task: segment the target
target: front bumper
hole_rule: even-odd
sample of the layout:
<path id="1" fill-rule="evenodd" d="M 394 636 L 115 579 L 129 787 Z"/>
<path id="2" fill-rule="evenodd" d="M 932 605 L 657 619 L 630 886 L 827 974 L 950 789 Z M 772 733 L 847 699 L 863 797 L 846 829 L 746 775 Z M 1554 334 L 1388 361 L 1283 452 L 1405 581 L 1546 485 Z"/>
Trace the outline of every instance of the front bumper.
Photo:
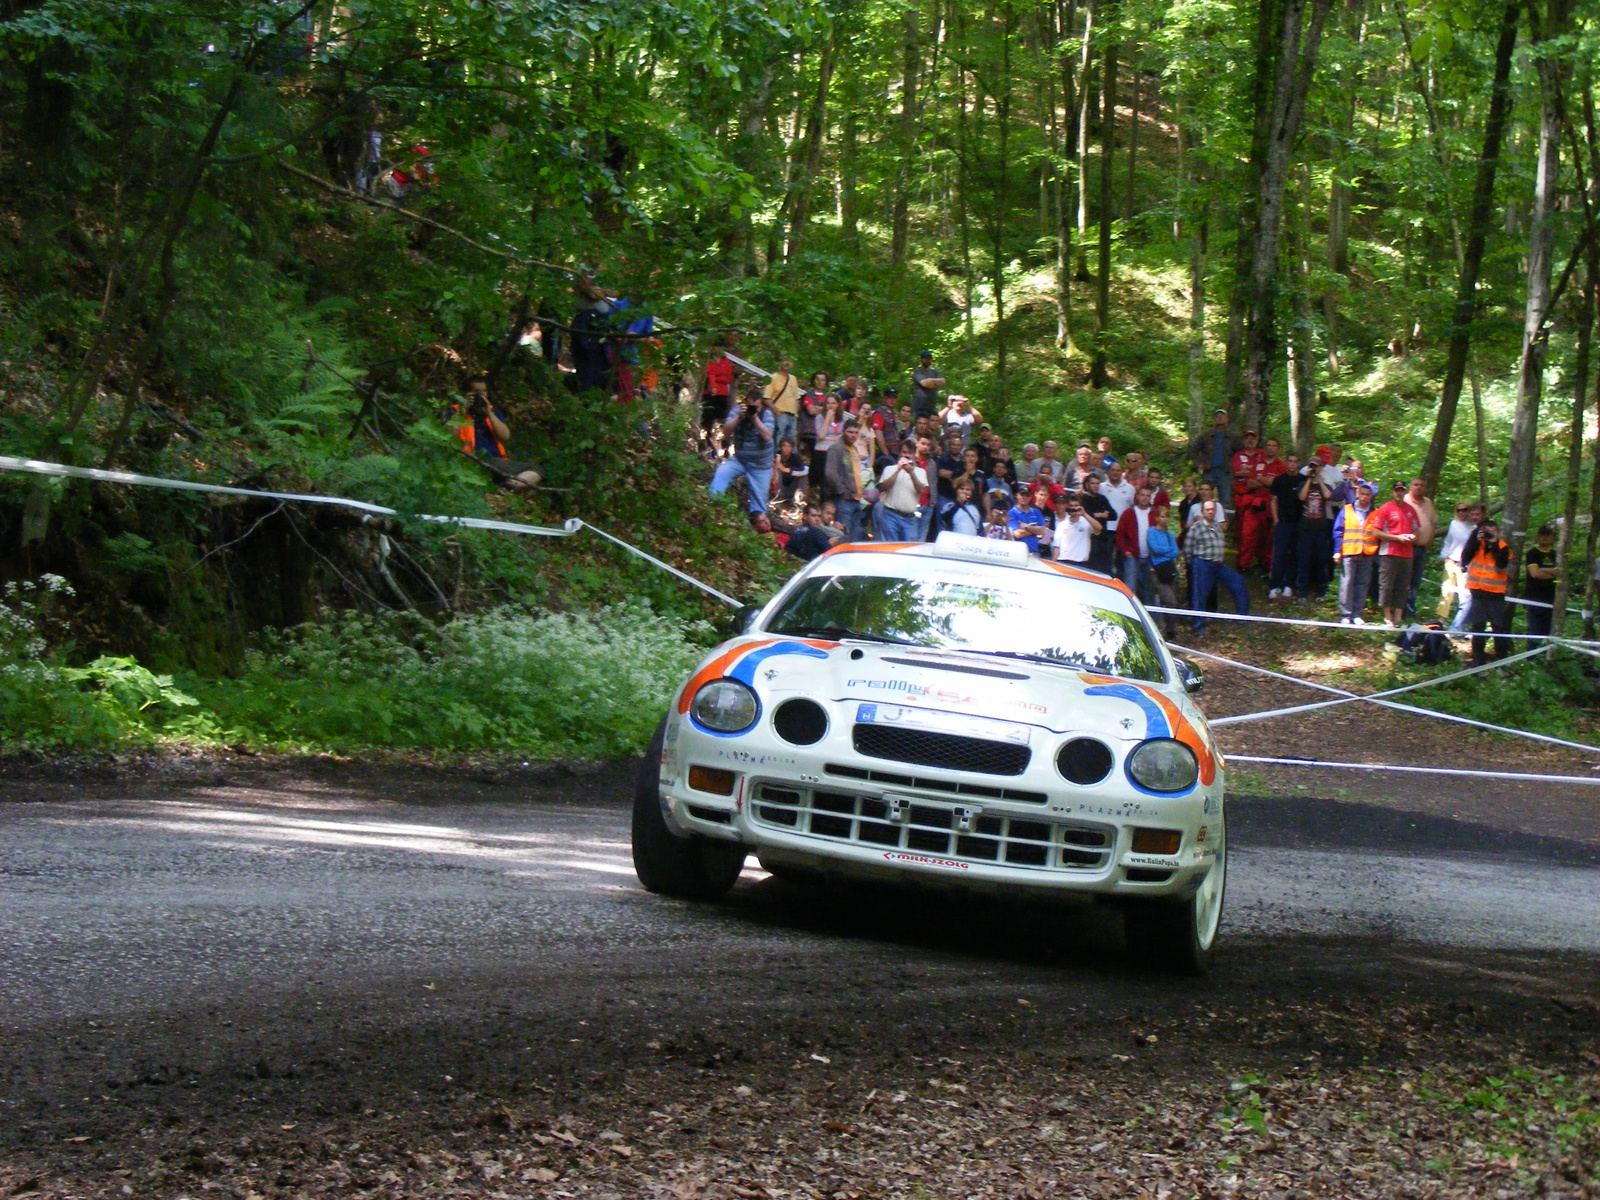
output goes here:
<path id="1" fill-rule="evenodd" d="M 738 750 L 682 721 L 663 756 L 660 784 L 664 815 L 675 833 L 743 842 L 768 863 L 830 876 L 1030 896 L 1182 896 L 1198 888 L 1214 864 L 1223 838 L 1222 779 L 1176 798 L 1159 798 L 1135 792 L 1116 771 L 1101 784 L 1085 787 L 1067 784 L 1050 765 L 1013 778 L 922 767 L 861 756 L 832 738 L 805 750 L 758 736 L 741 738 Z M 732 793 L 721 796 L 689 787 L 689 767 L 695 764 L 733 772 Z M 1141 829 L 1177 832 L 1179 845 L 1171 854 L 1135 851 L 1134 832 Z"/>

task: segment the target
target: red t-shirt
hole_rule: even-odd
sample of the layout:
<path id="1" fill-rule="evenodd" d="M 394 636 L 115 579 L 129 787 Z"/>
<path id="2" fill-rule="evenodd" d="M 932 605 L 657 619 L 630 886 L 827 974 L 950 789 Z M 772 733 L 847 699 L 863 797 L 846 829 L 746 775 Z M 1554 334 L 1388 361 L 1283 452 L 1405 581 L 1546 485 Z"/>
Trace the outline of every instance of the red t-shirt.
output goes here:
<path id="1" fill-rule="evenodd" d="M 705 371 L 708 394 L 716 396 L 728 396 L 734 373 L 733 363 L 723 355 L 718 355 L 707 364 Z"/>
<path id="2" fill-rule="evenodd" d="M 1408 505 L 1391 500 L 1380 507 L 1373 515 L 1369 522 L 1369 529 L 1397 535 L 1417 533 L 1417 523 L 1414 511 Z M 1380 543 L 1379 554 L 1404 558 L 1413 558 L 1414 548 L 1413 543 L 1384 541 Z"/>

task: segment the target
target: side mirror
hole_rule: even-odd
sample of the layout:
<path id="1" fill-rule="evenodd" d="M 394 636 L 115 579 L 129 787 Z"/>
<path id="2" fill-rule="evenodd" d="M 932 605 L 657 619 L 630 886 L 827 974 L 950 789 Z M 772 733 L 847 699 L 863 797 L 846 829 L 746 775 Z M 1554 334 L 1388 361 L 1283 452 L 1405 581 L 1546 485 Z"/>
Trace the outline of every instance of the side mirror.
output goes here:
<path id="1" fill-rule="evenodd" d="M 744 605 L 736 611 L 734 618 L 734 625 L 738 634 L 744 634 L 750 632 L 761 611 L 761 606 Z"/>
<path id="2" fill-rule="evenodd" d="M 1174 658 L 1178 676 L 1186 692 L 1191 694 L 1198 692 L 1203 686 L 1203 675 L 1199 668 L 1189 661 L 1182 658 Z"/>

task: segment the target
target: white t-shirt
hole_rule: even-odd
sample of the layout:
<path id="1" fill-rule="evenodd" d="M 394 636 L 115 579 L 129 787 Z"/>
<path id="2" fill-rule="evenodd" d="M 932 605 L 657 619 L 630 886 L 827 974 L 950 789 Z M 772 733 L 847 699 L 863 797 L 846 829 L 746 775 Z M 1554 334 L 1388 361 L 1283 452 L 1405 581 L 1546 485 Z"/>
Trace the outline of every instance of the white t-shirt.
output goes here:
<path id="1" fill-rule="evenodd" d="M 1453 517 L 1449 524 L 1439 555 L 1440 559 L 1449 559 L 1459 563 L 1462 549 L 1475 527 L 1470 521 L 1464 521 Z"/>
<path id="2" fill-rule="evenodd" d="M 944 424 L 944 431 L 946 435 L 953 431 L 957 432 L 961 435 L 963 446 L 970 442 L 972 430 L 976 419 L 969 409 L 958 416 L 953 414 L 946 417 Z"/>
<path id="3" fill-rule="evenodd" d="M 880 486 L 894 473 L 896 478 L 881 493 L 881 498 L 886 507 L 903 515 L 915 512 L 921 494 L 927 487 L 927 473 L 913 463 L 910 468 L 900 469 L 895 464 L 884 468 L 879 478 Z"/>
<path id="4" fill-rule="evenodd" d="M 1092 537 L 1088 521 L 1081 515 L 1075 518 L 1069 516 L 1059 521 L 1055 533 L 1055 556 L 1058 561 L 1085 562 L 1090 558 Z"/>
<path id="5" fill-rule="evenodd" d="M 1149 518 L 1151 509 L 1141 509 L 1136 506 L 1133 510 L 1136 518 L 1139 558 L 1149 558 L 1148 540 Z"/>
<path id="6" fill-rule="evenodd" d="M 1136 488 L 1124 478 L 1120 484 L 1113 484 L 1109 482 L 1102 483 L 1099 492 L 1110 503 L 1118 518 L 1135 502 Z"/>

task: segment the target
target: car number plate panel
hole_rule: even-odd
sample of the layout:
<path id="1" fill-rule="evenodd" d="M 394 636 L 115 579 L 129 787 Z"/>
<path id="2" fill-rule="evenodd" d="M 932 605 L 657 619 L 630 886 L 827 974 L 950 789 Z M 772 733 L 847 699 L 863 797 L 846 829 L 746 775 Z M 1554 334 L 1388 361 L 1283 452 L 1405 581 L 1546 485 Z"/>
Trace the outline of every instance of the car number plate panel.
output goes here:
<path id="1" fill-rule="evenodd" d="M 856 714 L 856 723 L 940 733 L 999 741 L 1026 747 L 1031 740 L 1028 726 L 975 716 L 869 702 L 859 702 Z"/>

